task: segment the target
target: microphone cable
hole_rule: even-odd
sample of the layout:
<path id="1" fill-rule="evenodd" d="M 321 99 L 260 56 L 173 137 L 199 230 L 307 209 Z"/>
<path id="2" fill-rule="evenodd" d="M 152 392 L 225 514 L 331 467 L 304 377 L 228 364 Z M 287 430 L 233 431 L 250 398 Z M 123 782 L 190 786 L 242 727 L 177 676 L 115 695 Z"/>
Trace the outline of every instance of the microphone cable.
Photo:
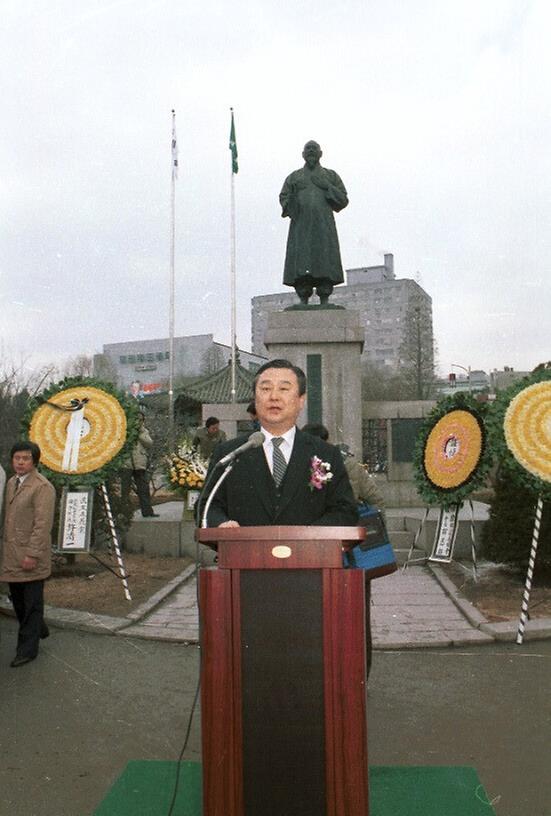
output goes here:
<path id="1" fill-rule="evenodd" d="M 201 686 L 201 666 L 200 633 L 201 629 L 200 608 L 199 601 L 200 597 L 199 580 L 200 558 L 200 543 L 196 537 L 195 558 L 196 598 L 197 609 L 198 613 L 199 637 L 199 668 L 197 684 L 192 705 L 188 719 L 183 745 L 177 760 L 177 765 L 173 791 L 171 800 L 167 814 L 167 816 L 173 816 L 179 787 L 181 767 L 184 755 L 189 741 L 193 719 L 196 709 Z M 212 478 L 215 468 L 207 475 L 203 489 L 195 504 L 195 521 L 196 529 L 200 529 L 200 519 L 201 499 L 202 495 Z"/>
<path id="2" fill-rule="evenodd" d="M 167 814 L 167 816 L 173 816 L 175 806 L 178 793 L 180 778 L 180 773 L 184 754 L 186 750 L 191 732 L 191 728 L 200 690 L 201 682 L 201 672 L 199 669 L 199 675 L 196 689 L 190 713 L 188 719 L 184 742 L 177 761 L 176 773 L 172 797 Z"/>

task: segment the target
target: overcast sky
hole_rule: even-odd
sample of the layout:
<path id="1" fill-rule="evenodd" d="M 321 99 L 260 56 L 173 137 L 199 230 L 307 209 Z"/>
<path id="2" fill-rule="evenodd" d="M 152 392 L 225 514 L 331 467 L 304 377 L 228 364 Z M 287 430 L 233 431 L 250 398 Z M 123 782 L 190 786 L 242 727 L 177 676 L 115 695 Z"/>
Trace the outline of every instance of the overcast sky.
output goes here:
<path id="1" fill-rule="evenodd" d="M 396 276 L 417 279 L 432 297 L 440 370 L 446 374 L 451 363 L 488 370 L 509 365 L 526 370 L 551 357 L 551 5 L 547 0 L 344 0 L 338 3 L 297 0 L 215 1 L 1 0 L 0 55 L 1 141 L 0 341 L 4 356 L 41 363 L 100 350 L 103 343 L 168 336 L 171 108 L 176 108 L 180 166 L 176 195 L 176 335 L 212 333 L 217 341 L 230 342 L 230 196 L 229 107 L 234 106 L 240 169 L 236 179 L 238 344 L 250 349 L 250 298 L 280 290 L 288 222 L 280 217 L 278 197 L 285 175 L 301 166 L 303 142 L 316 138 L 324 150 L 322 164 L 339 172 L 349 192 L 350 206 L 336 216 L 344 268 L 380 264 L 386 251 L 394 254 Z"/>

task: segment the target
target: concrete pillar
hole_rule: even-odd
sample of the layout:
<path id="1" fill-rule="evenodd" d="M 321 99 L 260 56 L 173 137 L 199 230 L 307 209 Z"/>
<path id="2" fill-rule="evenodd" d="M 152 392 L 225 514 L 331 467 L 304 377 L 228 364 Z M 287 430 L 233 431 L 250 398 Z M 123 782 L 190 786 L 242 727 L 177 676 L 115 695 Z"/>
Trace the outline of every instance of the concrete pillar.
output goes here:
<path id="1" fill-rule="evenodd" d="M 362 458 L 362 427 L 361 376 L 360 358 L 364 340 L 364 330 L 360 324 L 360 313 L 343 309 L 332 309 L 308 308 L 269 313 L 264 341 L 270 359 L 284 358 L 303 369 L 308 374 L 308 369 L 315 372 L 321 357 L 321 421 L 328 428 L 331 443 L 346 442 L 360 462 Z M 308 422 L 309 409 L 308 400 L 298 422 L 300 427 Z"/>

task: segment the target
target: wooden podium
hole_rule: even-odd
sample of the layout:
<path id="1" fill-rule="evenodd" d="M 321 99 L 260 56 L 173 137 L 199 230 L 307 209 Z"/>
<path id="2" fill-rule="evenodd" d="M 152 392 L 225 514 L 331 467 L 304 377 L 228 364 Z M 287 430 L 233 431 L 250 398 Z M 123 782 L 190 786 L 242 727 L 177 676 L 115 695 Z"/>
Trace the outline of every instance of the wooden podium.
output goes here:
<path id="1" fill-rule="evenodd" d="M 198 540 L 218 549 L 218 567 L 200 570 L 201 694 L 204 816 L 368 816 L 368 782 L 365 665 L 365 607 L 363 570 L 342 569 L 342 548 L 352 546 L 365 537 L 364 528 L 283 526 L 198 529 Z"/>

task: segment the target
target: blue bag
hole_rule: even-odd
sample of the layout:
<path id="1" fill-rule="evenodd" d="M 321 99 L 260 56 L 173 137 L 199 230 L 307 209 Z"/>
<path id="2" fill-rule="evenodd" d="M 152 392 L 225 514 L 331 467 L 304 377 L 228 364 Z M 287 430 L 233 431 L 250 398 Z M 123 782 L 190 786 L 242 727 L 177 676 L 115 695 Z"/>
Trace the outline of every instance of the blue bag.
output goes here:
<path id="1" fill-rule="evenodd" d="M 383 516 L 377 508 L 364 503 L 360 503 L 358 509 L 360 525 L 366 527 L 366 537 L 364 541 L 347 551 L 343 553 L 343 567 L 363 569 L 369 579 L 380 577 L 391 573 L 397 570 L 395 554 L 389 540 Z"/>

